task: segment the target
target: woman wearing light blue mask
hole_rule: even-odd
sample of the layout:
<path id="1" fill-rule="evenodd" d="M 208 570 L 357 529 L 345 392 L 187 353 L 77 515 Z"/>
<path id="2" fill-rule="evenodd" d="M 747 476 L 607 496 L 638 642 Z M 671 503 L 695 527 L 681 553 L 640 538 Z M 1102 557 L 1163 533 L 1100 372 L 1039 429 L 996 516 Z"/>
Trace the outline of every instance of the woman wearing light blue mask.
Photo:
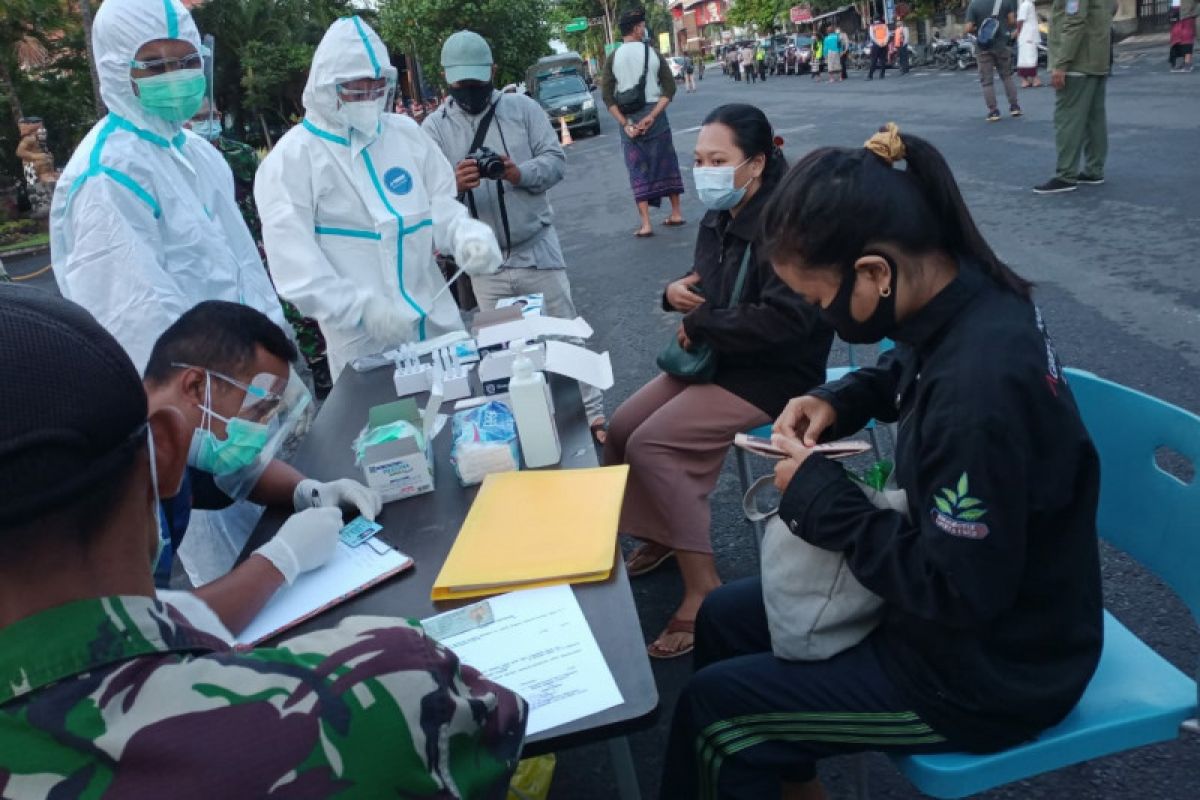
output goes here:
<path id="1" fill-rule="evenodd" d="M 672 556 L 678 561 L 685 587 L 684 599 L 664 631 L 648 650 L 653 657 L 672 658 L 692 650 L 692 623 L 705 596 L 720 584 L 710 541 L 710 495 L 735 434 L 769 422 L 780 413 L 797 388 L 821 384 L 833 333 L 812 308 L 785 286 L 758 252 L 759 214 L 787 168 L 766 116 L 755 106 L 736 104 L 719 107 L 708 115 L 698 137 L 693 172 L 698 196 L 709 210 L 701 222 L 691 271 L 665 289 L 662 308 L 684 315 L 675 335 L 685 351 L 705 347 L 712 351 L 718 364 L 710 382 L 688 382 L 667 373 L 655 378 L 619 407 L 611 422 L 604 463 L 632 465 L 620 530 L 643 541 L 626 562 L 631 576 L 645 574 Z"/>

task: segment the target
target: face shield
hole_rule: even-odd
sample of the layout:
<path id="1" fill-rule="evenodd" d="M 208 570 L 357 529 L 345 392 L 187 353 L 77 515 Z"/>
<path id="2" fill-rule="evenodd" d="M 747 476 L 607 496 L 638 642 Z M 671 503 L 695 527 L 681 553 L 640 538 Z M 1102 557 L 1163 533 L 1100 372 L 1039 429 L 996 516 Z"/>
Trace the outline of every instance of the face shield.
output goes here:
<path id="1" fill-rule="evenodd" d="M 176 362 L 175 367 L 200 369 L 206 372 L 205 402 L 200 406 L 205 417 L 194 433 L 188 458 L 189 465 L 213 475 L 216 486 L 234 500 L 245 499 L 257 484 L 263 473 L 304 417 L 311 403 L 311 396 L 295 371 L 291 369 L 286 379 L 270 373 L 261 373 L 247 383 L 215 371 Z M 244 392 L 239 410 L 231 417 L 224 417 L 212 408 L 212 385 L 213 380 L 224 382 Z M 225 424 L 225 437 L 219 437 L 213 430 L 214 419 Z"/>
<path id="2" fill-rule="evenodd" d="M 335 85 L 338 99 L 338 112 L 346 126 L 369 136 L 374 136 L 378 131 L 381 115 L 392 107 L 398 72 L 393 66 L 382 68 L 380 78 L 367 77 L 341 82 Z"/>

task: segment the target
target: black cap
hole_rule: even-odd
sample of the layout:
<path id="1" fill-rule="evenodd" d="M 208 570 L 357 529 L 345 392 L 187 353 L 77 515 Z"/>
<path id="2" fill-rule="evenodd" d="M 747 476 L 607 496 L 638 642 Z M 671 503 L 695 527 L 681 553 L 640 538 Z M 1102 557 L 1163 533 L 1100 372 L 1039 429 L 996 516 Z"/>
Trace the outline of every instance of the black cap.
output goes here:
<path id="1" fill-rule="evenodd" d="M 147 415 L 147 399 L 138 372 L 120 344 L 87 312 L 75 304 L 38 289 L 0 283 L 0 526 L 25 523 L 63 506 L 125 464 L 134 450 L 144 439 Z"/>

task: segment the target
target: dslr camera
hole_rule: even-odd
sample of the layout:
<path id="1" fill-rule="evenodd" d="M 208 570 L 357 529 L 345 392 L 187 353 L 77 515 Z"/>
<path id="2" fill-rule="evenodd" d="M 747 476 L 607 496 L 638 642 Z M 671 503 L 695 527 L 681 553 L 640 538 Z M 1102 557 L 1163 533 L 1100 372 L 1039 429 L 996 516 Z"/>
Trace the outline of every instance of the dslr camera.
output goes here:
<path id="1" fill-rule="evenodd" d="M 475 151 L 468 154 L 467 158 L 475 161 L 481 177 L 485 179 L 499 180 L 504 176 L 505 168 L 502 157 L 486 146 L 481 146 Z"/>

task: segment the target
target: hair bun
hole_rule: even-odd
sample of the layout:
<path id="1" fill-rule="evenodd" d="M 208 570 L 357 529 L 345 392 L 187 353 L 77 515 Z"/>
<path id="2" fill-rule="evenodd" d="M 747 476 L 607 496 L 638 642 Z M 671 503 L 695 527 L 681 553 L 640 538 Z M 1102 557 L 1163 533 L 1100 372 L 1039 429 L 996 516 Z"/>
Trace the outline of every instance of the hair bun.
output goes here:
<path id="1" fill-rule="evenodd" d="M 776 148 L 781 148 L 785 145 L 785 140 L 781 137 L 777 135 L 773 137 L 773 143 Z"/>
<path id="2" fill-rule="evenodd" d="M 865 142 L 863 147 L 891 165 L 906 158 L 906 150 L 898 126 L 893 122 L 889 122 Z"/>

